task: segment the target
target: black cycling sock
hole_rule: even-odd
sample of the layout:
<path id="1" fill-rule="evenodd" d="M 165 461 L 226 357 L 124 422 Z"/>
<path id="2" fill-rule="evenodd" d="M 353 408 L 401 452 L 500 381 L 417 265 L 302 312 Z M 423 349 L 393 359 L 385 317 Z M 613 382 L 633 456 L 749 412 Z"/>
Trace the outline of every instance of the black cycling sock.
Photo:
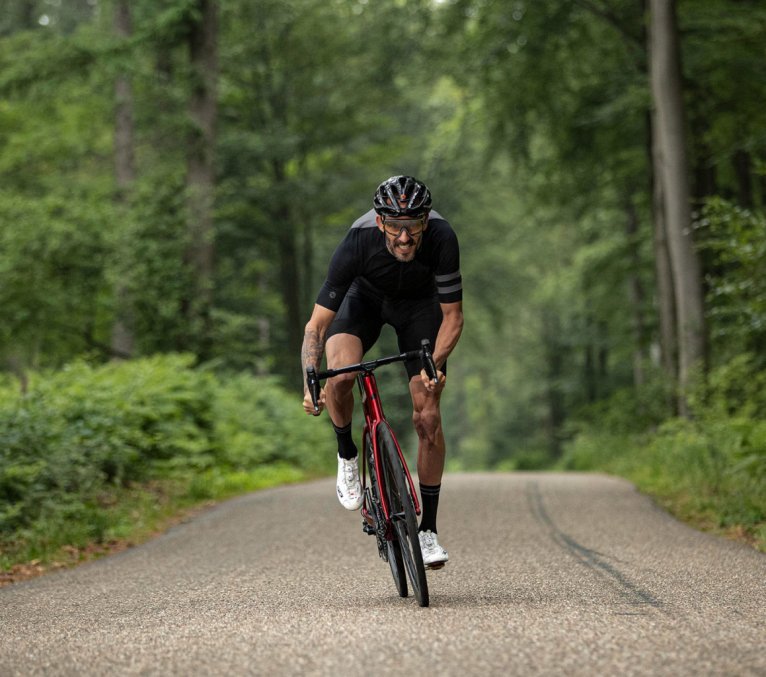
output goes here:
<path id="1" fill-rule="evenodd" d="M 338 454 L 342 459 L 350 460 L 357 457 L 358 451 L 353 439 L 351 430 L 352 426 L 351 421 L 347 426 L 340 428 L 333 423 L 333 427 L 335 431 L 338 443 Z"/>
<path id="2" fill-rule="evenodd" d="M 437 534 L 436 525 L 436 519 L 441 485 L 426 485 L 420 483 L 420 490 L 422 501 L 422 516 L 419 531 L 425 531 L 429 530 Z"/>

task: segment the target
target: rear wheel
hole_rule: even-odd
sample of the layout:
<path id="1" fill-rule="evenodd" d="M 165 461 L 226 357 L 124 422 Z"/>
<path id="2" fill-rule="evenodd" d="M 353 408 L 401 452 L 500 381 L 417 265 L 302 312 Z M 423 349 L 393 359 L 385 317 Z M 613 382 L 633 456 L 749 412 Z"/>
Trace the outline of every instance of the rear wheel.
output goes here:
<path id="1" fill-rule="evenodd" d="M 369 438 L 365 437 L 365 445 L 366 458 L 369 472 L 371 501 L 372 505 L 368 506 L 368 512 L 372 515 L 375 522 L 374 527 L 380 556 L 388 562 L 397 591 L 400 597 L 408 597 L 407 581 L 401 548 L 395 534 L 389 534 L 387 539 L 378 482 L 376 477 L 372 447 Z"/>
<path id="2" fill-rule="evenodd" d="M 417 522 L 413 499 L 410 493 L 410 486 L 391 431 L 385 424 L 378 427 L 378 444 L 384 471 L 385 489 L 394 528 L 407 574 L 415 596 L 420 606 L 425 607 L 429 605 L 429 596 L 426 577 L 419 540 Z"/>

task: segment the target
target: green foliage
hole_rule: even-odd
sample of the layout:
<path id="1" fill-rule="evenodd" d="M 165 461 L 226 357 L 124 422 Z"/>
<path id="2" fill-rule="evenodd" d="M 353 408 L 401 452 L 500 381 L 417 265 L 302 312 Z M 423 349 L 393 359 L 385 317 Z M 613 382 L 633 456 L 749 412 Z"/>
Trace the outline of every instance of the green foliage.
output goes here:
<path id="1" fill-rule="evenodd" d="M 52 195 L 33 200 L 0 191 L 0 305 L 3 309 L 3 321 L 0 330 L 0 350 L 13 348 L 26 353 L 30 363 L 42 359 L 49 362 L 87 349 L 105 318 L 103 300 L 103 260 L 107 250 L 101 230 L 108 213 L 96 211 L 91 206 Z"/>
<path id="2" fill-rule="evenodd" d="M 131 320 L 139 355 L 183 349 L 190 332 L 183 311 L 184 300 L 191 283 L 191 275 L 182 258 L 186 242 L 183 214 L 184 189 L 181 175 L 168 173 L 155 181 L 141 182 L 135 189 L 134 207 L 123 217 L 119 230 L 115 232 L 109 278 L 114 288 L 119 284 L 129 304 Z"/>
<path id="3" fill-rule="evenodd" d="M 0 43 L 0 95 L 16 94 L 28 88 L 38 91 L 49 83 L 67 75 L 86 72 L 95 61 L 98 55 L 94 43 L 94 35 L 88 35 L 86 39 L 68 39 L 46 33 L 37 32 L 33 33 L 21 33 Z"/>
<path id="4" fill-rule="evenodd" d="M 724 530 L 735 527 L 743 528 L 766 550 L 766 381 L 766 371 L 758 371 L 753 356 L 740 356 L 711 373 L 708 384 L 699 386 L 692 400 L 693 419 L 668 419 L 652 432 L 637 432 L 634 424 L 626 422 L 624 401 L 618 397 L 609 408 L 602 404 L 591 422 L 581 424 L 579 433 L 567 447 L 561 463 L 562 468 L 584 471 L 600 470 L 624 476 L 632 480 L 643 490 L 657 497 L 678 514 L 700 525 L 711 525 Z"/>
<path id="5" fill-rule="evenodd" d="M 99 489 L 111 485 L 124 485 L 178 468 L 203 468 L 210 465 L 212 445 L 208 415 L 209 385 L 189 369 L 190 358 L 157 358 L 123 365 L 112 364 L 98 369 L 79 362 L 47 377 L 41 376 L 28 395 L 11 397 L 6 393 L 0 436 L 3 456 L 0 486 L 4 509 L 1 525 L 4 533 L 27 527 L 53 506 L 72 501 L 93 500 Z"/>
<path id="6" fill-rule="evenodd" d="M 658 427 L 667 417 L 667 401 L 673 397 L 673 388 L 668 379 L 657 373 L 648 382 L 637 388 L 633 387 L 619 389 L 608 397 L 582 406 L 573 413 L 573 419 L 569 424 L 569 437 L 575 436 L 584 429 L 600 429 L 618 434 L 638 434 Z"/>
<path id="7" fill-rule="evenodd" d="M 766 216 L 761 212 L 745 209 L 721 198 L 715 197 L 707 200 L 695 224 L 701 249 L 708 259 L 710 272 L 707 279 L 708 314 L 711 321 L 711 336 L 719 352 L 727 359 L 738 350 L 763 351 L 766 347 L 766 240 Z"/>
<path id="8" fill-rule="evenodd" d="M 276 379 L 267 377 L 255 379 L 247 374 L 241 374 L 227 379 L 219 386 L 213 407 L 216 435 L 221 445 L 220 459 L 227 467 L 240 470 L 281 462 L 313 471 L 327 469 L 328 450 L 333 448 L 331 426 L 323 426 L 305 415 L 301 416 L 297 406 L 298 398 L 292 393 L 285 390 Z"/>
<path id="9" fill-rule="evenodd" d="M 81 543 L 104 538 L 110 528 L 110 508 L 126 487 L 170 479 L 187 483 L 189 499 L 217 497 L 268 483 L 270 477 L 295 478 L 298 473 L 326 471 L 332 459 L 331 429 L 301 416 L 297 399 L 283 390 L 274 379 L 255 379 L 249 376 L 216 377 L 212 372 L 194 369 L 191 355 L 170 355 L 96 367 L 78 361 L 53 374 L 35 374 L 30 392 L 22 396 L 3 385 L 0 409 L 0 545 L 17 548 L 19 543 Z M 261 476 L 261 469 L 271 467 L 270 474 Z"/>
<path id="10" fill-rule="evenodd" d="M 299 415 L 274 378 L 297 378 L 297 342 L 334 248 L 381 178 L 400 171 L 422 176 L 460 237 L 467 323 L 453 358 L 443 402 L 451 468 L 530 468 L 549 465 L 568 447 L 567 464 L 608 464 L 607 451 L 667 440 L 705 456 L 704 438 L 722 438 L 764 418 L 759 392 L 766 353 L 765 123 L 762 68 L 766 15 L 758 3 L 721 0 L 679 4 L 694 197 L 707 198 L 694 231 L 703 256 L 711 337 L 710 364 L 719 368 L 692 399 L 696 418 L 691 429 L 663 427 L 672 388 L 650 356 L 659 339 L 654 264 L 644 9 L 636 1 L 570 2 L 268 0 L 219 2 L 217 89 L 216 182 L 210 354 L 218 368 L 269 375 L 223 379 L 178 365 L 176 374 L 157 363 L 171 390 L 141 372 L 87 365 L 111 357 L 111 334 L 118 316 L 132 329 L 135 356 L 194 349 L 201 329 L 190 319 L 195 285 L 188 261 L 187 149 L 193 124 L 188 111 L 197 82 L 190 70 L 188 40 L 199 10 L 195 0 L 131 1 L 133 34 L 112 35 L 112 2 L 8 0 L 0 19 L 0 362 L 24 382 L 26 371 L 70 365 L 63 376 L 36 377 L 26 400 L 9 396 L 0 409 L 15 455 L 2 474 L 8 525 L 55 523 L 27 516 L 66 505 L 69 486 L 91 498 L 69 505 L 102 532 L 103 486 L 111 492 L 152 477 L 194 473 L 194 495 L 208 497 L 224 486 L 249 486 L 249 468 L 322 465 L 312 451 L 317 428 Z M 114 179 L 115 79 L 127 77 L 135 126 L 132 141 L 136 180 L 118 193 Z M 741 432 L 740 451 L 724 454 L 737 473 L 760 473 L 760 428 Z M 407 391 L 385 386 L 390 413 L 409 426 Z M 142 405 L 128 389 L 132 378 L 151 397 Z M 603 450 L 588 442 L 601 436 L 615 444 Z M 51 472 L 50 458 L 61 462 L 61 475 Z M 384 335 L 379 350 L 395 345 Z M 249 415 L 250 401 L 263 414 Z"/>

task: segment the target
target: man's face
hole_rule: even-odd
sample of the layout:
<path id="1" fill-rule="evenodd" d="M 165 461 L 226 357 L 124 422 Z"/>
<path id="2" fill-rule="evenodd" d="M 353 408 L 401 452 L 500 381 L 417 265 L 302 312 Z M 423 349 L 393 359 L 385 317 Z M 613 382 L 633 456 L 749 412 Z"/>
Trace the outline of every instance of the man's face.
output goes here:
<path id="1" fill-rule="evenodd" d="M 408 217 L 383 217 L 378 215 L 376 220 L 379 228 L 384 234 L 388 251 L 400 262 L 409 262 L 413 260 L 422 240 L 423 234 L 427 226 L 427 216 L 415 219 Z"/>

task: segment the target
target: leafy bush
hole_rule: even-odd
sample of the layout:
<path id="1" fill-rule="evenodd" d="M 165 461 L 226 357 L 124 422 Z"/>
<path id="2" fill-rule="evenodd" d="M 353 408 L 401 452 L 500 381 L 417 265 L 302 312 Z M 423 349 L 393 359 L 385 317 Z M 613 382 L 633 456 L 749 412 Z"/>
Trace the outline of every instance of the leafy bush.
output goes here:
<path id="1" fill-rule="evenodd" d="M 219 385 L 214 403 L 215 434 L 219 442 L 221 462 L 234 469 L 247 469 L 266 464 L 282 461 L 311 470 L 326 470 L 333 466 L 335 448 L 330 426 L 325 420 L 317 421 L 302 412 L 295 394 L 287 392 L 274 378 L 254 378 L 245 373 L 228 379 Z"/>
<path id="2" fill-rule="evenodd" d="M 707 307 L 707 317 L 716 354 L 731 356 L 744 349 L 762 353 L 766 345 L 766 278 L 763 274 L 766 264 L 766 239 L 763 234 L 766 228 L 766 214 L 745 209 L 718 197 L 710 197 L 695 222 L 695 237 L 706 260 Z"/>
<path id="3" fill-rule="evenodd" d="M 722 527 L 740 526 L 761 540 L 766 548 L 766 372 L 755 370 L 756 357 L 743 355 L 711 372 L 706 385 L 701 385 L 690 399 L 694 416 L 691 420 L 670 419 L 652 431 L 634 432 L 620 426 L 615 430 L 607 424 L 581 423 L 579 433 L 567 447 L 561 464 L 565 469 L 584 470 L 602 470 L 630 478 L 642 489 L 657 496 L 683 516 Z M 613 420 L 605 415 L 603 422 Z"/>
<path id="4" fill-rule="evenodd" d="M 224 494 L 238 486 L 246 490 L 259 482 L 242 476 L 271 466 L 283 468 L 273 475 L 293 479 L 299 471 L 329 471 L 333 460 L 331 427 L 303 415 L 297 396 L 285 391 L 275 380 L 244 375 L 221 377 L 194 367 L 191 355 L 167 355 L 95 367 L 79 361 L 56 373 L 35 375 L 28 395 L 19 395 L 8 383 L 0 384 L 0 542 L 75 539 L 79 542 L 102 538 L 106 530 L 105 511 L 125 487 L 167 478 L 184 478 L 191 494 L 200 498 Z"/>
<path id="5" fill-rule="evenodd" d="M 640 388 L 624 388 L 616 391 L 609 397 L 581 407 L 575 414 L 566 431 L 568 437 L 582 429 L 596 426 L 601 430 L 608 430 L 613 433 L 639 433 L 657 426 L 667 417 L 668 403 L 673 396 L 672 387 L 660 374 L 654 374 L 651 379 Z"/>

